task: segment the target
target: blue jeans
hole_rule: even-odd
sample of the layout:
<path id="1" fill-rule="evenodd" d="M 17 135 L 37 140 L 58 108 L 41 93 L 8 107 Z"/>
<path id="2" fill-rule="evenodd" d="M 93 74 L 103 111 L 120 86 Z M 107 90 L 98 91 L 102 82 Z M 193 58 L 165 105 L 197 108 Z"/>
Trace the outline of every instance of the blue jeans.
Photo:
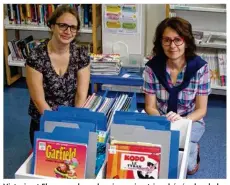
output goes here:
<path id="1" fill-rule="evenodd" d="M 190 152 L 188 164 L 188 170 L 191 171 L 194 169 L 195 169 L 197 162 L 198 146 L 198 142 L 199 142 L 201 138 L 204 133 L 205 129 L 205 126 L 198 122 L 193 122 L 192 125 L 191 137 L 190 146 Z"/>

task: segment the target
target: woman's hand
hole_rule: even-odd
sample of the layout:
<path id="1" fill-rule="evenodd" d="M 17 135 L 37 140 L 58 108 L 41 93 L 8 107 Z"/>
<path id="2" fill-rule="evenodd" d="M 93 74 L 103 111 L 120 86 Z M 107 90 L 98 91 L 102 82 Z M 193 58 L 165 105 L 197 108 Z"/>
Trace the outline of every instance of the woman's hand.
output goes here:
<path id="1" fill-rule="evenodd" d="M 183 119 L 180 115 L 174 112 L 171 111 L 165 115 L 167 119 L 171 122 L 177 121 L 178 120 Z"/>

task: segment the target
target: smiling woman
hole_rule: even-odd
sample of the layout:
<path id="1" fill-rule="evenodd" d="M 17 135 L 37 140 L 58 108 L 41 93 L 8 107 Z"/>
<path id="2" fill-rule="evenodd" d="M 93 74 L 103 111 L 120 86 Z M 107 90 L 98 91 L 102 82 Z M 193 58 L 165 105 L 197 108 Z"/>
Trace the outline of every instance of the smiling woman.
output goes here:
<path id="1" fill-rule="evenodd" d="M 195 54 L 196 48 L 194 38 L 192 34 L 192 25 L 187 21 L 178 17 L 171 18 L 167 18 L 160 23 L 157 28 L 155 34 L 153 52 L 154 56 L 151 60 L 147 62 L 145 69 L 143 73 L 144 79 L 143 90 L 145 94 L 145 110 L 148 114 L 155 115 L 161 115 L 166 116 L 171 123 L 180 119 L 189 119 L 193 120 L 190 147 L 190 157 L 188 165 L 188 174 L 193 174 L 198 170 L 200 161 L 199 150 L 199 145 L 198 143 L 205 130 L 203 117 L 205 116 L 207 109 L 208 96 L 211 92 L 210 87 L 210 82 L 208 64 L 198 56 Z"/>
<path id="2" fill-rule="evenodd" d="M 34 141 L 34 132 L 39 129 L 40 118 L 45 110 L 56 110 L 59 105 L 81 107 L 86 99 L 88 91 L 90 74 L 88 52 L 87 48 L 78 46 L 75 42 L 75 38 L 80 28 L 80 21 L 77 13 L 75 9 L 67 5 L 62 5 L 57 8 L 48 21 L 48 25 L 51 31 L 51 38 L 42 43 L 32 51 L 26 62 L 26 78 L 31 98 L 29 108 L 29 115 L 31 116 L 30 133 L 30 138 L 32 146 Z"/>

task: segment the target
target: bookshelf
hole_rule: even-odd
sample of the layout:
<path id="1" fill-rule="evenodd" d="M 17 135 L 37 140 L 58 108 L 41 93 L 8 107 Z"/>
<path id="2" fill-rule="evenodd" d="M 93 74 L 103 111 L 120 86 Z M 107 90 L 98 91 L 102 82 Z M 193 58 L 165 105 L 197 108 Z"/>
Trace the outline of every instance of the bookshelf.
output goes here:
<path id="1" fill-rule="evenodd" d="M 49 31 L 49 28 L 46 26 L 41 26 L 37 25 L 39 26 L 33 25 L 17 25 L 5 24 L 4 26 L 6 30 L 24 30 L 39 31 Z M 78 32 L 83 33 L 92 33 L 92 28 L 83 28 Z"/>
<path id="2" fill-rule="evenodd" d="M 20 68 L 25 66 L 25 60 L 13 60 L 11 56 L 9 56 L 8 45 L 8 31 L 13 29 L 14 33 L 14 38 L 17 40 L 21 39 L 20 38 L 20 32 L 23 31 L 45 32 L 47 32 L 50 30 L 47 26 L 23 24 L 9 24 L 9 19 L 8 21 L 6 16 L 4 22 L 4 26 L 3 30 L 4 34 L 4 58 L 6 73 L 6 77 L 7 85 L 11 85 L 21 77 L 22 77 L 22 71 Z M 101 34 L 102 30 L 101 13 L 101 4 L 92 4 L 92 15 L 91 19 L 93 23 L 91 27 L 81 27 L 80 31 L 80 34 L 91 34 L 92 39 L 93 53 L 102 53 L 102 38 Z M 14 75 L 11 74 L 11 68 L 12 66 L 17 67 L 19 67 L 18 72 L 18 74 Z"/>
<path id="3" fill-rule="evenodd" d="M 218 66 L 214 69 L 218 74 L 218 83 L 212 83 L 213 79 L 211 77 L 211 82 L 212 94 L 222 95 L 226 95 L 226 83 L 222 82 L 220 71 L 223 71 L 223 67 L 225 72 L 224 76 L 225 80 L 227 78 L 226 73 L 226 55 L 225 58 L 225 65 L 224 67 L 220 65 L 218 51 L 224 51 L 226 54 L 226 4 L 166 4 L 166 17 L 174 17 L 176 16 L 181 17 L 189 21 L 192 25 L 193 30 L 201 35 L 201 39 L 197 40 L 195 34 L 194 36 L 196 41 L 197 49 L 197 54 L 202 54 L 208 59 L 210 53 L 210 59 L 214 53 L 214 58 L 217 57 L 214 61 L 219 64 L 213 64 L 213 61 L 207 60 L 211 72 L 213 72 L 213 65 Z M 206 51 L 206 54 L 201 52 Z M 215 82 L 215 76 L 214 79 Z"/>
<path id="4" fill-rule="evenodd" d="M 198 5 L 193 6 L 185 5 L 169 5 L 170 10 L 179 10 L 194 11 L 212 12 L 216 12 L 225 13 L 226 11 L 225 7 L 221 6 L 223 7 L 201 7 Z"/>

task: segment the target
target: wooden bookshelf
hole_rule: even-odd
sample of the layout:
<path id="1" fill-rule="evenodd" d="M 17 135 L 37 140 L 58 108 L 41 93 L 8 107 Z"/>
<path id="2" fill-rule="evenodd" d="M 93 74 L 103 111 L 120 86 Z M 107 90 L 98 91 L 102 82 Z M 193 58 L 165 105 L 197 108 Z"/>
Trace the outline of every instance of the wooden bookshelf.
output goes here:
<path id="1" fill-rule="evenodd" d="M 26 31 L 24 30 L 37 31 L 48 31 L 50 30 L 48 26 L 44 26 L 32 25 L 20 25 L 14 24 L 16 25 L 10 24 L 5 24 L 4 26 L 6 30 L 22 30 Z M 81 33 L 92 33 L 92 29 L 91 27 L 89 28 L 82 28 L 78 31 Z"/>
<path id="2" fill-rule="evenodd" d="M 20 31 L 37 31 L 35 32 L 43 31 L 48 32 L 49 30 L 50 29 L 46 26 L 30 25 L 25 25 L 9 24 L 5 23 L 4 26 L 3 30 L 4 34 L 4 58 L 6 73 L 7 85 L 11 85 L 21 77 L 22 77 L 21 70 L 19 69 L 17 74 L 13 76 L 12 77 L 11 70 L 11 66 L 24 67 L 26 62 L 22 60 L 18 61 L 14 61 L 10 56 L 9 58 L 8 43 L 7 34 L 8 30 L 14 30 L 15 34 L 15 39 L 20 39 Z M 79 32 L 82 34 L 92 34 L 93 52 L 94 53 L 102 53 L 102 36 L 101 29 L 102 31 L 101 12 L 101 4 L 92 4 L 92 23 L 93 21 L 92 27 L 87 28 L 85 27 L 81 28 Z"/>

